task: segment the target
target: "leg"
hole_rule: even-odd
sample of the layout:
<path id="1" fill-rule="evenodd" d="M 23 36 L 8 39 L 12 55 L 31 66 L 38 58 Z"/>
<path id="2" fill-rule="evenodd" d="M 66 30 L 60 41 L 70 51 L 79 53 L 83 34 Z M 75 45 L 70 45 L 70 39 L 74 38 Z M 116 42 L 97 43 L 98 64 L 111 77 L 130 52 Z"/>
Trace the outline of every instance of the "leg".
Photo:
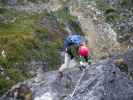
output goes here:
<path id="1" fill-rule="evenodd" d="M 62 78 L 63 76 L 63 71 L 68 68 L 69 68 L 70 58 L 68 54 L 69 53 L 65 53 L 64 64 L 63 63 L 59 69 L 59 73 Z"/>
<path id="2" fill-rule="evenodd" d="M 88 57 L 86 56 L 84 56 L 85 62 L 88 62 Z"/>
<path id="3" fill-rule="evenodd" d="M 85 58 L 82 56 L 80 56 L 80 67 L 79 67 L 82 72 L 85 67 L 84 63 L 85 65 Z"/>
<path id="4" fill-rule="evenodd" d="M 67 52 L 71 59 L 75 58 L 74 57 L 74 56 L 70 47 L 69 47 L 66 52 Z"/>

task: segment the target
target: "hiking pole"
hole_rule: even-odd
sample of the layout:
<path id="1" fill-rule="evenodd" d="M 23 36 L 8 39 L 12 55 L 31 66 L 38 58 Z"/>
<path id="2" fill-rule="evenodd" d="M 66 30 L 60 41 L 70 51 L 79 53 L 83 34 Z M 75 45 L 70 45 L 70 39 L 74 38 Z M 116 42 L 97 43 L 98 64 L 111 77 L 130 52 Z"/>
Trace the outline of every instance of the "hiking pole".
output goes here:
<path id="1" fill-rule="evenodd" d="M 70 94 L 71 99 L 74 95 L 80 83 L 80 82 L 82 79 L 85 73 L 85 69 L 83 69 L 83 71 L 80 77 L 80 78 L 77 83 L 73 92 L 71 93 L 73 94 Z"/>

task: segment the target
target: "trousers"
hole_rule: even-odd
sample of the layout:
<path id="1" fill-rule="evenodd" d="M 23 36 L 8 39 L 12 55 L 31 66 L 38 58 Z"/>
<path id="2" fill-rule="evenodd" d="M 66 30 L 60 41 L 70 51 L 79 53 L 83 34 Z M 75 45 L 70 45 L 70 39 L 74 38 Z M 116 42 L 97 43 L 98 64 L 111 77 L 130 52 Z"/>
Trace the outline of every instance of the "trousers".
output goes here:
<path id="1" fill-rule="evenodd" d="M 64 62 L 59 69 L 60 72 L 61 70 L 61 72 L 68 69 L 76 67 L 77 64 L 75 60 L 73 59 L 71 59 L 71 58 L 67 52 L 65 52 L 64 61 Z"/>

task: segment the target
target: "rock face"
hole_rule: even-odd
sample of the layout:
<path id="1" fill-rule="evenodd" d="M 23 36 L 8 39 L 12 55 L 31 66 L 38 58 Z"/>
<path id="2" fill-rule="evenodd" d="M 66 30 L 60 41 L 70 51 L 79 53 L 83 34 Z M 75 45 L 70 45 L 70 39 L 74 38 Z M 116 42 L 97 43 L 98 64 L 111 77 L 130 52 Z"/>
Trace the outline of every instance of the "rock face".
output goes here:
<path id="1" fill-rule="evenodd" d="M 79 88 L 79 91 L 77 91 L 77 95 L 76 93 L 72 100 L 132 100 L 133 98 L 132 94 L 133 92 L 133 82 L 128 80 L 113 64 L 109 61 L 105 61 L 104 64 L 96 65 L 91 68 L 88 69 L 89 72 L 90 70 L 88 77 L 91 77 L 87 80 L 84 80 L 81 84 Z M 92 70 L 93 68 L 93 72 Z M 95 72 L 94 70 L 95 68 Z"/>
<path id="2" fill-rule="evenodd" d="M 17 0 L 9 0 L 7 1 L 9 5 L 13 6 L 17 4 Z"/>
<path id="3" fill-rule="evenodd" d="M 28 0 L 25 0 L 17 2 L 17 0 L 8 0 L 8 4 L 10 5 L 10 8 L 12 8 L 18 11 L 22 11 L 30 13 L 41 13 L 45 11 L 46 10 L 51 11 L 55 11 L 62 7 L 63 6 L 61 2 L 62 1 L 56 0 L 41 0 L 35 1 L 37 0 L 30 0 L 32 1 Z"/>
<path id="4" fill-rule="evenodd" d="M 128 72 L 131 74 L 133 74 L 133 49 L 129 50 L 124 56 L 125 62 L 127 63 L 128 67 Z M 133 76 L 132 75 L 132 77 L 133 77 Z"/>
<path id="5" fill-rule="evenodd" d="M 40 74 L 39 76 L 29 81 L 25 82 L 29 87 L 31 87 L 32 92 L 33 96 L 33 100 L 133 100 L 133 81 L 129 80 L 125 74 L 123 73 L 112 63 L 113 61 L 112 59 L 108 59 L 96 63 L 91 66 L 88 66 L 80 83 L 73 97 L 71 99 L 70 95 L 73 91 L 77 82 L 80 77 L 82 72 L 77 68 L 74 68 L 70 70 L 64 72 L 64 77 L 61 79 L 60 80 L 57 76 L 57 72 L 56 71 L 45 73 Z M 11 97 L 7 97 L 9 98 L 3 98 L 0 100 L 12 100 Z"/>
<path id="6" fill-rule="evenodd" d="M 0 23 L 4 23 L 6 19 L 4 16 L 0 15 Z"/>
<path id="7" fill-rule="evenodd" d="M 104 17 L 102 12 L 97 9 L 93 6 L 89 4 L 87 6 L 87 4 L 83 6 L 82 2 L 84 1 L 79 0 L 79 7 L 76 7 L 73 5 L 70 6 L 71 14 L 78 17 L 78 20 L 80 24 L 82 30 L 86 37 L 88 41 L 89 46 L 92 50 L 93 52 L 94 50 L 94 55 L 98 58 L 100 58 L 104 56 L 108 56 L 115 51 L 117 51 L 119 47 L 119 45 L 117 41 L 117 33 L 115 33 L 115 32 L 108 23 L 105 22 Z"/>
<path id="8" fill-rule="evenodd" d="M 121 73 L 119 69 L 115 67 L 111 60 L 104 60 L 106 61 L 102 61 L 92 66 L 88 67 L 82 80 L 81 81 L 79 86 L 77 90 L 72 98 L 72 100 L 132 100 L 133 98 L 133 81 L 130 81 L 127 77 L 126 79 L 126 75 L 123 74 L 125 73 Z M 47 87 L 47 89 L 45 88 L 47 90 L 45 93 L 41 90 L 46 86 L 42 85 L 42 89 L 38 89 L 38 91 L 35 91 L 35 94 L 40 94 L 40 97 L 41 98 L 43 98 L 42 100 L 44 100 L 45 96 L 40 93 L 44 94 L 43 93 L 47 96 L 50 96 L 50 94 L 52 98 L 49 100 L 60 100 L 61 98 L 67 100 L 71 100 L 68 95 L 72 92 L 75 86 L 75 85 L 79 78 L 81 74 L 80 70 L 76 69 L 74 69 L 65 73 L 66 74 L 64 78 L 60 80 L 59 80 L 56 78 L 54 78 L 55 76 L 51 74 L 51 77 L 49 74 L 49 79 L 54 80 L 50 82 L 50 83 Z M 34 99 L 37 100 L 41 100 L 41 99 Z M 38 96 L 34 98 L 39 98 Z M 66 98 L 63 97 L 67 96 L 66 97 Z M 44 98 L 42 97 L 44 96 Z"/>
<path id="9" fill-rule="evenodd" d="M 128 0 L 101 0 L 105 5 L 113 7 L 117 12 L 118 16 L 119 16 L 119 20 L 117 20 L 113 22 L 110 23 L 113 24 L 113 29 L 114 27 L 117 32 L 117 34 L 119 42 L 121 42 L 122 44 L 122 42 L 127 46 L 129 47 L 127 48 L 132 48 L 133 34 L 132 35 L 133 31 L 133 25 L 132 23 L 133 19 L 132 15 L 133 17 L 133 6 L 132 8 L 133 1 L 131 0 L 126 1 Z"/>
<path id="10" fill-rule="evenodd" d="M 113 62 L 113 59 L 108 59 L 98 62 L 92 66 L 88 66 L 80 83 L 80 84 L 75 92 L 74 96 L 70 98 L 70 95 L 73 91 L 77 82 L 80 77 L 82 72 L 77 68 L 74 68 L 64 72 L 64 76 L 61 80 L 57 77 L 58 75 L 57 71 L 43 73 L 42 68 L 36 77 L 30 80 L 28 80 L 18 85 L 13 87 L 6 95 L 0 98 L 0 100 L 17 100 L 17 99 L 23 90 L 24 88 L 25 92 L 20 96 L 23 98 L 27 97 L 28 94 L 30 98 L 26 100 L 31 100 L 31 91 L 33 100 L 133 100 L 133 81 L 129 80 L 124 72 L 122 72 L 117 68 Z M 113 49 L 116 42 L 117 44 L 116 38 L 116 34 L 111 28 L 109 24 L 105 23 L 102 19 L 102 15 L 99 11 L 95 11 L 96 9 L 88 5 L 88 8 L 80 9 L 75 9 L 71 10 L 71 14 L 77 16 L 82 29 L 91 45 L 92 43 L 92 48 L 93 48 L 97 47 L 98 49 L 94 52 L 98 54 L 102 52 L 108 51 L 106 52 L 110 54 L 111 46 Z M 26 5 L 22 5 L 20 6 L 16 5 L 15 7 L 18 11 L 35 12 L 41 13 L 47 9 L 51 10 L 49 11 L 54 11 L 61 7 L 61 5 L 55 4 L 55 5 L 52 3 L 57 2 L 53 0 L 54 1 L 47 4 L 38 4 L 30 3 Z M 51 17 L 45 17 L 47 18 L 42 18 L 39 24 L 45 28 L 47 28 L 50 33 L 54 33 L 53 32 L 57 33 L 62 32 L 62 30 L 56 30 L 56 28 L 58 29 L 58 25 L 56 24 L 56 20 L 49 18 Z M 128 65 L 132 71 L 132 50 L 130 54 L 130 52 L 125 55 L 125 59 L 129 62 Z M 3 16 L 0 16 L 0 22 L 3 22 L 5 20 Z M 2 66 L 0 69 L 0 74 L 4 73 L 3 72 Z M 8 0 L 11 1 L 15 2 L 18 0 Z M 49 6 L 49 5 L 53 4 L 53 6 Z M 122 27 L 126 25 L 124 23 L 124 25 Z M 15 3 L 12 4 L 15 5 Z M 132 18 L 130 21 L 131 22 Z M 47 21 L 50 20 L 52 21 Z M 20 85 L 23 84 L 25 85 Z"/>

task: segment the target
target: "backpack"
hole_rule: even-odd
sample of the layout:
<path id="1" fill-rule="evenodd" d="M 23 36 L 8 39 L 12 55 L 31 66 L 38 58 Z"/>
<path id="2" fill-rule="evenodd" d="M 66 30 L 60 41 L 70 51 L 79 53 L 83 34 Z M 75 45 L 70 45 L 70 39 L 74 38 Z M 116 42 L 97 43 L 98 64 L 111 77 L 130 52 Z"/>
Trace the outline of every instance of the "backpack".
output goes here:
<path id="1" fill-rule="evenodd" d="M 84 41 L 83 37 L 79 35 L 70 35 L 66 38 L 65 38 L 64 42 L 64 46 L 67 47 L 71 45 L 75 45 L 79 46 L 82 41 Z"/>

